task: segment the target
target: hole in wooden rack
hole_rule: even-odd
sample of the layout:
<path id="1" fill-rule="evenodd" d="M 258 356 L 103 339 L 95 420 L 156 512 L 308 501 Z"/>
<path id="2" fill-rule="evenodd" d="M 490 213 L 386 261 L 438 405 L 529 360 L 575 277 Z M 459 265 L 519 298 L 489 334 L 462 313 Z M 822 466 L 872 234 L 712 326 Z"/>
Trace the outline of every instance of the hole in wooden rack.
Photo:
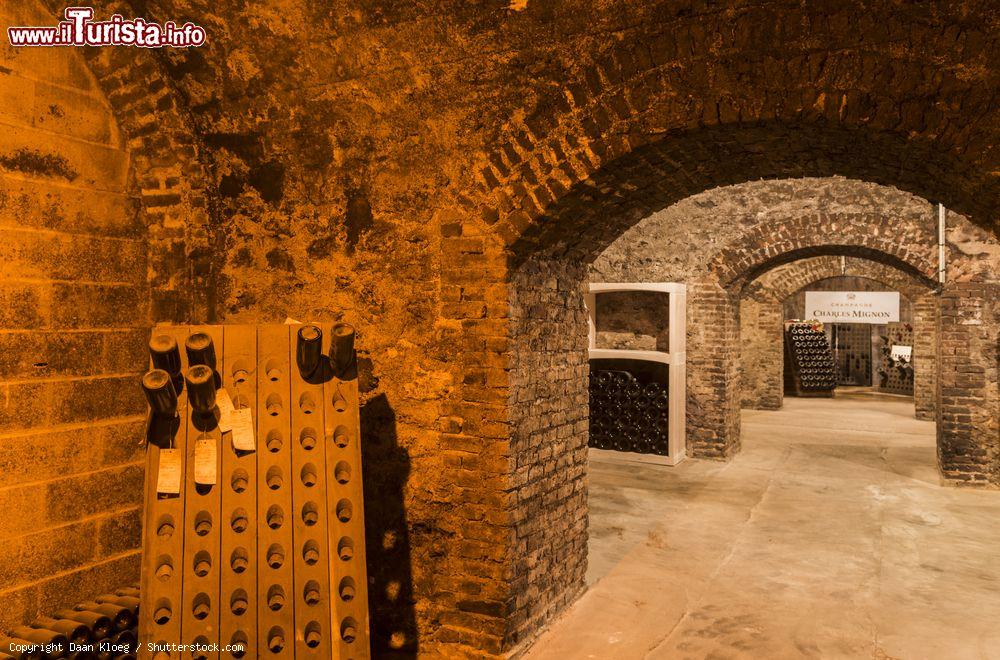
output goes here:
<path id="1" fill-rule="evenodd" d="M 234 658 L 242 658 L 246 656 L 249 645 L 248 637 L 246 633 L 242 631 L 236 631 L 231 638 L 229 643 L 230 653 Z"/>
<path id="2" fill-rule="evenodd" d="M 345 576 L 340 582 L 338 588 L 338 593 L 341 599 L 346 602 L 353 600 L 356 594 L 356 582 L 349 576 Z"/>
<path id="3" fill-rule="evenodd" d="M 303 598 L 306 604 L 310 606 L 314 606 L 320 602 L 321 598 L 320 586 L 315 580 L 309 580 L 305 585 L 303 591 Z"/>
<path id="4" fill-rule="evenodd" d="M 239 493 L 243 493 L 247 489 L 249 481 L 249 476 L 247 471 L 242 468 L 238 468 L 233 471 L 231 478 L 231 486 L 234 492 Z"/>
<path id="5" fill-rule="evenodd" d="M 157 524 L 156 530 L 157 535 L 160 540 L 168 540 L 173 534 L 175 526 L 174 520 L 172 516 L 166 513 L 165 515 L 161 516 Z"/>
<path id="6" fill-rule="evenodd" d="M 280 489 L 283 481 L 283 476 L 280 467 L 276 466 L 271 466 L 266 473 L 266 483 L 268 488 L 272 490 L 276 490 Z"/>
<path id="7" fill-rule="evenodd" d="M 157 558 L 155 573 L 156 578 L 161 581 L 166 581 L 172 576 L 174 568 L 172 558 L 168 555 L 162 555 Z"/>
<path id="8" fill-rule="evenodd" d="M 283 628 L 276 626 L 269 629 L 267 640 L 268 649 L 273 653 L 278 654 L 285 648 L 285 634 Z"/>
<path id="9" fill-rule="evenodd" d="M 317 505 L 313 502 L 308 502 L 302 507 L 301 516 L 303 523 L 307 526 L 313 526 L 318 522 L 319 514 Z"/>
<path id="10" fill-rule="evenodd" d="M 285 590 L 279 585 L 273 585 L 268 589 L 266 602 L 269 609 L 273 611 L 278 611 L 282 609 L 285 603 Z"/>
<path id="11" fill-rule="evenodd" d="M 233 550 L 230 559 L 230 565 L 234 573 L 241 574 L 249 567 L 249 553 L 244 547 L 238 547 Z"/>
<path id="12" fill-rule="evenodd" d="M 152 656 L 152 660 L 170 660 L 171 656 L 169 652 L 164 650 L 162 650 L 157 652 Z M 160 640 L 156 642 L 156 646 L 162 648 L 167 647 L 168 643 L 164 640 Z M 82 655 L 77 657 L 83 657 Z"/>
<path id="13" fill-rule="evenodd" d="M 283 443 L 283 437 L 281 431 L 274 429 L 267 433 L 265 444 L 267 449 L 272 453 L 276 453 L 281 450 Z"/>
<path id="14" fill-rule="evenodd" d="M 193 560 L 193 570 L 196 576 L 200 577 L 204 577 L 210 572 L 212 564 L 211 555 L 206 551 L 203 550 L 196 553 Z"/>
<path id="15" fill-rule="evenodd" d="M 271 393 L 266 399 L 265 408 L 268 415 L 275 417 L 282 413 L 283 408 L 283 404 L 281 396 L 275 393 Z"/>
<path id="16" fill-rule="evenodd" d="M 232 593 L 230 600 L 230 609 L 233 614 L 239 617 L 247 611 L 249 604 L 249 598 L 247 592 L 243 589 L 237 589 Z"/>
<path id="17" fill-rule="evenodd" d="M 345 642 L 350 643 L 355 641 L 357 634 L 357 623 L 353 617 L 345 617 L 341 624 L 341 637 Z"/>
<path id="18" fill-rule="evenodd" d="M 318 480 L 317 467 L 311 463 L 305 464 L 300 472 L 300 477 L 302 484 L 308 488 L 315 486 Z"/>
<path id="19" fill-rule="evenodd" d="M 207 511 L 201 511 L 196 514 L 194 524 L 194 531 L 199 536 L 205 536 L 212 530 L 212 519 L 211 514 Z"/>
<path id="20" fill-rule="evenodd" d="M 204 593 L 198 593 L 194 598 L 192 602 L 192 614 L 195 619 L 200 620 L 207 618 L 211 611 L 211 602 L 209 596 Z"/>
<path id="21" fill-rule="evenodd" d="M 348 446 L 350 437 L 347 427 L 340 425 L 336 427 L 334 434 L 334 443 L 340 448 L 345 448 Z"/>
<path id="22" fill-rule="evenodd" d="M 304 562 L 311 566 L 316 564 L 319 560 L 320 556 L 319 547 L 316 541 L 310 540 L 304 544 L 302 552 Z"/>
<path id="23" fill-rule="evenodd" d="M 191 653 L 192 660 L 207 660 L 210 656 L 210 651 L 209 640 L 203 636 L 197 636 L 193 643 L 195 648 Z"/>
<path id="24" fill-rule="evenodd" d="M 247 364 L 243 359 L 238 359 L 233 364 L 231 368 L 231 373 L 235 383 L 240 384 L 247 382 L 249 378 L 249 369 Z"/>
<path id="25" fill-rule="evenodd" d="M 237 508 L 233 513 L 231 517 L 231 527 L 234 532 L 238 534 L 243 533 L 249 527 L 249 519 L 247 511 L 242 508 Z"/>
<path id="26" fill-rule="evenodd" d="M 339 520 L 344 523 L 349 522 L 353 515 L 353 507 L 351 501 L 345 498 L 339 500 L 336 506 L 336 515 Z"/>
<path id="27" fill-rule="evenodd" d="M 278 529 L 283 525 L 284 516 L 282 508 L 278 505 L 272 505 L 268 510 L 266 516 L 266 520 L 268 527 L 274 530 Z"/>
<path id="28" fill-rule="evenodd" d="M 265 363 L 265 376 L 272 382 L 277 382 L 282 378 L 284 369 L 282 362 L 272 358 Z"/>
<path id="29" fill-rule="evenodd" d="M 311 621 L 304 627 L 304 641 L 309 648 L 316 648 L 320 643 L 322 638 L 321 633 L 321 629 L 319 623 L 315 621 Z"/>
<path id="30" fill-rule="evenodd" d="M 314 449 L 317 443 L 317 433 L 312 427 L 304 427 L 300 433 L 299 441 L 302 448 L 308 451 Z"/>
<path id="31" fill-rule="evenodd" d="M 310 415 L 315 411 L 317 405 L 315 397 L 311 392 L 304 392 L 299 399 L 299 406 L 300 410 L 303 414 Z"/>
<path id="32" fill-rule="evenodd" d="M 266 557 L 267 564 L 273 569 L 278 569 L 283 565 L 285 557 L 284 550 L 280 544 L 272 544 L 268 549 Z"/>
<path id="33" fill-rule="evenodd" d="M 336 464 L 334 472 L 336 481 L 340 484 L 343 485 L 347 484 L 350 480 L 351 476 L 351 469 L 349 464 L 344 461 L 340 461 Z"/>
<path id="34" fill-rule="evenodd" d="M 342 561 L 347 561 L 353 558 L 354 554 L 354 544 L 352 538 L 344 536 L 338 541 L 338 555 Z"/>
<path id="35" fill-rule="evenodd" d="M 167 624 L 172 619 L 172 606 L 169 600 L 165 598 L 161 598 L 156 603 L 153 610 L 153 619 L 156 624 L 161 625 Z"/>

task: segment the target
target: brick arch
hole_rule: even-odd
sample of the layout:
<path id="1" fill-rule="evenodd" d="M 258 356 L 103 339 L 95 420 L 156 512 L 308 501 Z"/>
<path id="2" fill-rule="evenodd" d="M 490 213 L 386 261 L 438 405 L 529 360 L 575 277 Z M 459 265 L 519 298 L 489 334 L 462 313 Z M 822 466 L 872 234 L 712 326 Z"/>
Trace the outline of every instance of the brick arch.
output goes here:
<path id="1" fill-rule="evenodd" d="M 856 257 L 823 256 L 796 261 L 776 267 L 760 275 L 745 286 L 742 292 L 743 297 L 758 301 L 781 302 L 802 289 L 818 281 L 835 277 L 848 276 L 864 277 L 905 294 L 910 299 L 932 291 L 925 280 L 915 278 L 910 274 L 890 265 Z"/>
<path id="2" fill-rule="evenodd" d="M 884 10 L 845 3 L 833 10 L 824 6 L 822 15 L 803 8 L 744 8 L 737 12 L 675 16 L 639 42 L 620 42 L 582 54 L 563 85 L 547 96 L 527 100 L 525 109 L 500 130 L 475 169 L 476 181 L 457 183 L 469 204 L 478 209 L 514 255 L 546 247 L 590 253 L 641 217 L 706 188 L 757 178 L 841 175 L 890 185 L 939 201 L 987 225 L 1000 197 L 1000 187 L 990 174 L 1000 159 L 992 148 L 1000 123 L 993 109 L 998 89 L 995 74 L 960 77 L 959 66 L 983 66 L 1000 48 L 996 37 L 976 30 L 962 13 Z"/>
<path id="3" fill-rule="evenodd" d="M 772 269 L 801 259 L 828 255 L 853 257 L 884 265 L 901 272 L 930 288 L 934 288 L 937 269 L 925 227 L 909 222 L 896 222 L 892 218 L 870 214 L 822 213 L 783 219 L 770 217 L 743 232 L 738 243 L 727 245 L 709 260 L 709 269 L 723 287 L 740 290 Z"/>
<path id="4" fill-rule="evenodd" d="M 865 259 L 826 256 L 796 261 L 777 267 L 760 276 L 743 289 L 740 305 L 740 373 L 741 405 L 745 408 L 771 410 L 780 408 L 783 403 L 783 382 L 782 325 L 784 318 L 783 303 L 791 296 L 823 280 L 844 276 L 866 278 L 888 289 L 899 291 L 910 305 L 915 333 L 914 394 L 915 414 L 918 419 L 931 421 L 935 420 L 937 371 L 937 293 L 939 288 L 894 267 Z"/>
<path id="5" fill-rule="evenodd" d="M 164 70 L 162 52 L 141 48 L 109 47 L 81 49 L 84 61 L 109 103 L 132 159 L 133 186 L 149 231 L 149 281 L 152 299 L 152 321 L 211 321 L 214 313 L 214 275 L 209 189 L 199 136 L 186 108 L 186 102 Z M 117 13 L 126 16 L 136 15 L 136 9 L 124 2 L 104 2 L 93 5 L 96 17 L 101 18 Z M 38 0 L 50 13 L 54 21 L 60 19 L 67 4 L 54 0 Z"/>

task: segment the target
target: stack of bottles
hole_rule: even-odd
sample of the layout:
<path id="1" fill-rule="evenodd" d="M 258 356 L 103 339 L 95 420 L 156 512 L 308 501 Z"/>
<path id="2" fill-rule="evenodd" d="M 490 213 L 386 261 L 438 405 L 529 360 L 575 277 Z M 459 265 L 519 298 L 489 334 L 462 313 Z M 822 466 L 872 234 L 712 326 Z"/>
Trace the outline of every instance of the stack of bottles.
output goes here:
<path id="1" fill-rule="evenodd" d="M 137 655 L 137 625 L 139 605 L 139 588 L 135 584 L 78 604 L 73 607 L 55 611 L 49 616 L 36 618 L 27 625 L 15 627 L 0 637 L 0 660 L 8 658 L 35 660 L 63 658 L 109 660 L 132 660 Z"/>
<path id="2" fill-rule="evenodd" d="M 806 323 L 789 323 L 786 328 L 786 343 L 792 362 L 793 370 L 792 374 L 798 388 L 803 391 L 819 391 L 835 389 L 837 382 L 837 374 L 830 346 L 821 325 Z"/>
<path id="3" fill-rule="evenodd" d="M 590 378 L 590 433 L 589 446 L 601 449 L 664 455 L 668 455 L 668 416 L 669 400 L 667 384 L 654 382 L 642 384 L 630 372 L 614 370 L 592 370 Z"/>

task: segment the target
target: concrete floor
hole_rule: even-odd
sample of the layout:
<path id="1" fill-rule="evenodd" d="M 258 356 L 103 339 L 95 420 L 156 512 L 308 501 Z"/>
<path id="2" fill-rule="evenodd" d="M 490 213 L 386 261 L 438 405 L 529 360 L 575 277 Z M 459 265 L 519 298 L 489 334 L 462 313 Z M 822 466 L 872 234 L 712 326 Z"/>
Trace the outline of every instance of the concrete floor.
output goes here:
<path id="1" fill-rule="evenodd" d="M 1000 492 L 940 487 L 935 467 L 934 424 L 913 419 L 912 401 L 868 395 L 825 399 L 787 399 L 784 409 L 775 412 L 743 411 L 743 450 L 730 464 L 690 460 L 674 468 L 593 460 L 590 466 L 590 588 L 568 611 L 550 627 L 526 654 L 530 659 L 733 658 L 927 658 L 931 659 L 1000 658 Z"/>

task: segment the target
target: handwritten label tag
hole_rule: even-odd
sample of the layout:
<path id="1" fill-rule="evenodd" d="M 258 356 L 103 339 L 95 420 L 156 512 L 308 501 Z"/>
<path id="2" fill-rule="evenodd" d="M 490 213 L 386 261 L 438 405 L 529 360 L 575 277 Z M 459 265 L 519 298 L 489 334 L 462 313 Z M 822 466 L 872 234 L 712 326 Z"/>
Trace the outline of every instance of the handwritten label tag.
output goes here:
<path id="1" fill-rule="evenodd" d="M 199 484 L 208 485 L 215 485 L 217 478 L 217 441 L 215 437 L 198 439 L 196 442 L 194 456 L 194 468 L 195 482 Z"/>
<path id="2" fill-rule="evenodd" d="M 232 426 L 232 417 L 234 410 L 234 406 L 228 392 L 224 389 L 220 389 L 217 394 L 216 403 L 220 412 L 220 417 L 218 423 L 220 431 L 225 432 L 231 430 Z"/>
<path id="3" fill-rule="evenodd" d="M 233 411 L 231 418 L 231 424 L 233 448 L 238 451 L 255 451 L 255 443 L 254 428 L 252 416 L 252 412 L 250 408 L 244 408 Z"/>
<path id="4" fill-rule="evenodd" d="M 163 494 L 180 494 L 181 486 L 182 465 L 181 454 L 179 450 L 175 449 L 160 449 L 157 474 L 157 492 Z"/>

